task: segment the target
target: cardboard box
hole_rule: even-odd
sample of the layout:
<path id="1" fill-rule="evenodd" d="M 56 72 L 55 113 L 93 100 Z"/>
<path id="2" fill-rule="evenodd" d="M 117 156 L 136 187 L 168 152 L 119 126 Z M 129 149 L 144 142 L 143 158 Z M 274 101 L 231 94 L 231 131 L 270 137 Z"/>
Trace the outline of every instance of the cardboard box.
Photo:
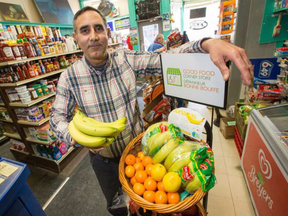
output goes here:
<path id="1" fill-rule="evenodd" d="M 235 118 L 221 118 L 220 121 L 220 130 L 223 135 L 225 139 L 234 138 L 235 124 L 235 120 L 236 122 Z M 228 122 L 234 122 L 234 125 L 228 125 L 227 121 Z"/>

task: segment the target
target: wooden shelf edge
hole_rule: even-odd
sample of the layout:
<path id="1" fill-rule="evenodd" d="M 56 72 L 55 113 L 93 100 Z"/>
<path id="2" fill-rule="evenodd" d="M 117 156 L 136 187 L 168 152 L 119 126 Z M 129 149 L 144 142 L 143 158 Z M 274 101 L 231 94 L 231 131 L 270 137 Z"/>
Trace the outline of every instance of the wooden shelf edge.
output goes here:
<path id="1" fill-rule="evenodd" d="M 22 151 L 12 148 L 9 149 L 20 153 L 22 153 L 28 155 L 30 154 L 27 152 Z"/>
<path id="2" fill-rule="evenodd" d="M 11 123 L 13 123 L 13 122 L 10 118 L 9 120 L 0 118 L 0 121 Z"/>
<path id="3" fill-rule="evenodd" d="M 55 75 L 56 75 L 63 72 L 66 68 L 62 69 L 55 71 L 44 74 L 36 77 L 27 79 L 25 80 L 19 81 L 15 83 L 6 83 L 0 84 L 0 87 L 15 87 L 23 85 L 40 79 L 49 77 Z"/>
<path id="4" fill-rule="evenodd" d="M 19 134 L 17 132 L 13 134 L 5 132 L 4 131 L 3 135 L 11 138 L 20 139 L 21 141 L 21 138 Z"/>
<path id="5" fill-rule="evenodd" d="M 56 141 L 48 142 L 37 140 L 35 140 L 29 137 L 28 138 L 27 136 L 26 141 L 34 144 L 46 145 L 50 145 L 54 142 Z"/>
<path id="6" fill-rule="evenodd" d="M 4 103 L 0 103 L 0 106 L 5 107 L 5 104 Z M 0 83 L 0 85 L 1 85 L 1 84 Z"/>
<path id="7" fill-rule="evenodd" d="M 56 95 L 55 91 L 54 93 L 48 94 L 50 95 L 43 96 L 35 100 L 32 100 L 31 102 L 24 104 L 26 103 L 16 102 L 9 103 L 9 106 L 13 108 L 25 107 L 29 107 L 34 105 L 47 99 Z"/>
<path id="8" fill-rule="evenodd" d="M 41 59 L 57 57 L 57 56 L 73 54 L 82 52 L 82 50 L 75 50 L 77 51 L 72 51 L 64 53 L 53 54 L 42 56 L 40 56 L 24 59 L 11 61 L 5 62 L 0 63 L 0 66 L 6 66 L 15 64 L 29 61 L 41 60 Z"/>
<path id="9" fill-rule="evenodd" d="M 48 117 L 38 122 L 31 122 L 20 120 L 18 120 L 18 124 L 29 126 L 37 126 L 35 127 L 40 126 L 42 125 L 50 120 L 50 117 Z"/>
<path id="10" fill-rule="evenodd" d="M 41 158 L 45 160 L 52 161 L 56 163 L 58 165 L 71 153 L 74 149 L 74 147 L 70 147 L 65 155 L 61 155 L 63 156 L 57 161 L 53 159 L 47 158 L 41 156 L 35 155 L 33 155 L 34 157 Z"/>

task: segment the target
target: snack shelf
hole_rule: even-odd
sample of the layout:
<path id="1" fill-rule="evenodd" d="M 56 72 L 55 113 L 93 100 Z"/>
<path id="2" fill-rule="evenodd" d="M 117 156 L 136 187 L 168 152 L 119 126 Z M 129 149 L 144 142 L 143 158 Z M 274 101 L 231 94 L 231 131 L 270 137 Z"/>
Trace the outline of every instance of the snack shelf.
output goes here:
<path id="1" fill-rule="evenodd" d="M 9 106 L 13 108 L 17 108 L 21 107 L 25 108 L 26 107 L 30 107 L 38 103 L 51 97 L 55 96 L 56 93 L 51 93 L 51 94 L 44 96 L 41 97 L 35 100 L 32 100 L 31 102 L 24 104 L 26 103 L 16 102 L 9 103 Z"/>
<path id="2" fill-rule="evenodd" d="M 0 118 L 0 121 L 5 122 L 12 123 L 14 122 L 10 119 L 6 119 Z"/>
<path id="3" fill-rule="evenodd" d="M 19 134 L 20 133 L 14 132 L 16 133 L 10 133 L 4 132 L 4 134 L 3 135 L 11 138 L 20 139 L 21 141 L 21 138 Z"/>
<path id="4" fill-rule="evenodd" d="M 76 51 L 72 51 L 63 53 L 53 54 L 41 56 L 34 57 L 25 59 L 9 61 L 0 63 L 0 66 L 6 66 L 29 61 L 41 60 L 42 59 L 55 57 L 65 55 L 73 54 L 82 52 L 82 50 L 74 50 Z"/>
<path id="5" fill-rule="evenodd" d="M 63 72 L 66 69 L 61 69 L 56 71 L 55 71 L 44 74 L 33 78 L 30 78 L 25 80 L 19 81 L 15 83 L 4 83 L 0 84 L 0 87 L 14 87 L 23 85 L 38 80 L 49 77 L 55 75 L 56 75 Z"/>
<path id="6" fill-rule="evenodd" d="M 18 124 L 28 126 L 37 126 L 35 127 L 43 125 L 45 123 L 50 120 L 50 117 L 48 117 L 38 122 L 31 122 L 20 120 L 18 120 Z"/>

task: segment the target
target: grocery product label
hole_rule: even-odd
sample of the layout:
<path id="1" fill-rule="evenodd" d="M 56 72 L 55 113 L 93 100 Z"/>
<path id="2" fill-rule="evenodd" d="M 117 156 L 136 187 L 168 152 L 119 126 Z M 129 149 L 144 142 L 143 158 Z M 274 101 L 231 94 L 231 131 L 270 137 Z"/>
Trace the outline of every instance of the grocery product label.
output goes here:
<path id="1" fill-rule="evenodd" d="M 181 175 L 182 173 L 182 178 L 187 181 L 192 181 L 193 179 L 193 175 L 192 175 L 188 166 L 183 166 L 182 170 L 180 171 L 182 171 Z"/>
<path id="2" fill-rule="evenodd" d="M 7 58 L 13 57 L 14 56 L 12 51 L 11 47 L 4 47 L 3 50 Z"/>

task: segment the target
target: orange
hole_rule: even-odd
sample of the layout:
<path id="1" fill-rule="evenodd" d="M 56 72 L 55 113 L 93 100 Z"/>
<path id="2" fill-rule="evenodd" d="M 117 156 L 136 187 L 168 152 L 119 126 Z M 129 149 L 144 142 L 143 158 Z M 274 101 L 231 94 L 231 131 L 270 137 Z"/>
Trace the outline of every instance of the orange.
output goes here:
<path id="1" fill-rule="evenodd" d="M 136 172 L 135 177 L 137 181 L 137 182 L 142 183 L 144 183 L 147 178 L 147 173 L 145 171 L 141 170 L 140 170 Z"/>
<path id="2" fill-rule="evenodd" d="M 134 155 L 130 154 L 128 155 L 127 155 L 125 159 L 125 163 L 128 165 L 134 165 L 136 161 L 136 157 Z"/>
<path id="3" fill-rule="evenodd" d="M 150 177 L 146 179 L 144 183 L 144 185 L 145 189 L 151 191 L 155 191 L 157 187 L 157 184 L 155 180 Z"/>
<path id="4" fill-rule="evenodd" d="M 144 185 L 138 182 L 134 184 L 133 187 L 133 191 L 140 196 L 142 196 L 145 191 Z"/>
<path id="5" fill-rule="evenodd" d="M 152 170 L 153 164 L 150 164 L 146 166 L 145 170 L 148 175 L 151 176 L 151 172 Z"/>
<path id="6" fill-rule="evenodd" d="M 147 165 L 152 164 L 152 160 L 153 161 L 151 157 L 149 156 L 144 156 L 142 160 L 142 164 L 146 167 Z"/>
<path id="7" fill-rule="evenodd" d="M 130 182 L 133 186 L 136 182 L 137 184 L 137 181 L 134 175 L 130 180 Z"/>
<path id="8" fill-rule="evenodd" d="M 135 168 L 133 166 L 129 165 L 130 166 L 126 166 L 125 169 L 125 174 L 128 178 L 132 178 L 134 176 L 135 172 Z"/>
<path id="9" fill-rule="evenodd" d="M 165 191 L 164 187 L 163 182 L 158 182 L 157 185 L 158 190 L 160 191 L 164 191 L 165 193 Z"/>
<path id="10" fill-rule="evenodd" d="M 163 191 L 157 191 L 155 194 L 155 203 L 158 204 L 167 204 L 167 194 Z"/>
<path id="11" fill-rule="evenodd" d="M 139 162 L 141 163 L 142 162 L 140 158 L 138 157 L 136 157 L 136 163 L 140 163 Z"/>
<path id="12" fill-rule="evenodd" d="M 155 199 L 155 192 L 153 191 L 145 191 L 143 195 L 143 198 L 148 201 L 152 203 L 154 203 Z"/>
<path id="13" fill-rule="evenodd" d="M 140 162 L 138 162 L 133 165 L 135 169 L 136 172 L 142 170 L 144 170 L 144 167 L 142 163 Z"/>
<path id="14" fill-rule="evenodd" d="M 141 150 L 139 153 L 138 151 L 137 157 L 139 157 L 142 161 L 145 156 L 143 152 Z"/>
<path id="15" fill-rule="evenodd" d="M 171 204 L 175 204 L 179 202 L 180 202 L 180 197 L 179 193 L 175 192 L 174 193 L 170 192 L 168 192 L 167 195 L 168 199 L 168 203 Z"/>

